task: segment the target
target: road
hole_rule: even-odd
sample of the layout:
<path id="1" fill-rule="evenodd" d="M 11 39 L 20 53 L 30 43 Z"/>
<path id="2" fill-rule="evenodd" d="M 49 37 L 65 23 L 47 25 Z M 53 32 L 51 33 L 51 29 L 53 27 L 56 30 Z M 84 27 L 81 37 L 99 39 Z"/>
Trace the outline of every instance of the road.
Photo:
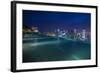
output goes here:
<path id="1" fill-rule="evenodd" d="M 90 59 L 91 57 L 90 53 L 91 54 L 90 44 L 88 43 L 87 43 L 80 41 L 69 40 L 62 38 L 55 37 L 45 36 L 44 35 L 31 33 L 31 35 L 29 34 L 27 34 L 27 37 L 23 37 L 23 61 L 24 63 L 29 62 L 43 62 L 47 61 L 45 62 L 50 61 L 65 61 L 69 60 L 67 61 L 71 60 L 69 61 L 76 60 L 81 60 Z"/>

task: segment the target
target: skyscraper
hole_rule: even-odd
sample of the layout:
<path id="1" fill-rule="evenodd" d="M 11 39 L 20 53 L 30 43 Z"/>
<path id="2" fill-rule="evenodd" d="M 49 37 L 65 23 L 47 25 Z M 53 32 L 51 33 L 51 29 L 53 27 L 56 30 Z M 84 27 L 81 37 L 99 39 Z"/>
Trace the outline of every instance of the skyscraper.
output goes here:
<path id="1" fill-rule="evenodd" d="M 86 40 L 86 30 L 84 28 L 82 31 L 82 38 L 81 36 L 82 40 Z"/>

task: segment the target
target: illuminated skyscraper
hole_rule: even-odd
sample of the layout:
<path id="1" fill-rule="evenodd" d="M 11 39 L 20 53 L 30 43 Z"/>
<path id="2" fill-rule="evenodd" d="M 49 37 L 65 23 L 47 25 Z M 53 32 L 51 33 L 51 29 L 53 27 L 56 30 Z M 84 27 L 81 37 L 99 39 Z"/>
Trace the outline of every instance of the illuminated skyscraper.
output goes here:
<path id="1" fill-rule="evenodd" d="M 74 40 L 78 39 L 77 38 L 77 31 L 78 30 L 74 29 Z"/>
<path id="2" fill-rule="evenodd" d="M 86 30 L 82 30 L 82 37 L 81 35 L 82 40 L 86 40 Z"/>

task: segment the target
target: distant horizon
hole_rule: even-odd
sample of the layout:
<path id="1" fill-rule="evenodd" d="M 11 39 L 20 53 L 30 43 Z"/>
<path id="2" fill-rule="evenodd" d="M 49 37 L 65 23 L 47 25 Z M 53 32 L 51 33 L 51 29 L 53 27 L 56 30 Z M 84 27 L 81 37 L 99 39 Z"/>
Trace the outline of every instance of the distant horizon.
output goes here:
<path id="1" fill-rule="evenodd" d="M 67 30 L 71 31 L 69 30 L 77 29 L 79 31 L 84 29 L 89 32 L 91 32 L 91 14 L 89 13 L 82 13 L 68 12 L 58 12 L 44 11 L 35 11 L 27 10 L 23 10 L 23 26 L 27 26 L 27 27 L 31 28 L 32 26 L 37 27 L 40 32 L 52 32 L 56 30 L 56 29 L 65 30 L 65 31 Z"/>

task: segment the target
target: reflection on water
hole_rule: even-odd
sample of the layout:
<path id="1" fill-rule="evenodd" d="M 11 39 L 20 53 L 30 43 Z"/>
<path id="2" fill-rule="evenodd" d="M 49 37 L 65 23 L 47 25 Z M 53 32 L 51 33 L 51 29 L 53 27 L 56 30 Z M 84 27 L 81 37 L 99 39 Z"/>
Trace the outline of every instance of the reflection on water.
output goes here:
<path id="1" fill-rule="evenodd" d="M 69 61 L 74 60 L 83 60 L 90 59 L 91 57 L 91 49 L 90 45 L 91 46 L 89 42 L 81 41 L 70 40 L 62 38 L 54 37 L 46 36 L 38 34 L 36 34 L 32 33 L 32 35 L 28 35 L 23 37 L 23 60 L 24 64 L 26 62 L 37 62 L 52 61 L 58 61 L 71 60 Z"/>

